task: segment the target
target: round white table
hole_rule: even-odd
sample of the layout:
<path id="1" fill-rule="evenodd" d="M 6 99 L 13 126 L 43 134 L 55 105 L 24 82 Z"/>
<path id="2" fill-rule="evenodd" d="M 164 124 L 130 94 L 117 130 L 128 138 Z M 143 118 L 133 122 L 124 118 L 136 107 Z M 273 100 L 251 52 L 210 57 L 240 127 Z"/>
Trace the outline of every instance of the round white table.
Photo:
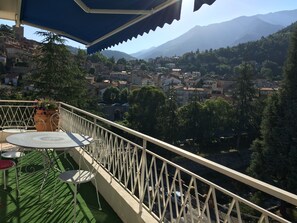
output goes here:
<path id="1" fill-rule="evenodd" d="M 83 148 L 83 147 L 88 145 L 92 142 L 93 138 L 89 136 L 85 136 L 80 134 L 68 132 L 28 132 L 24 133 L 21 133 L 8 136 L 6 139 L 7 142 L 12 144 L 26 148 L 30 148 L 35 149 L 38 151 L 44 151 L 46 155 L 45 156 L 49 164 L 47 168 L 45 168 L 43 180 L 40 189 L 39 195 L 40 197 L 44 186 L 46 180 L 47 180 L 50 169 L 60 172 L 59 168 L 55 168 L 55 166 L 58 166 L 58 160 L 60 155 L 56 155 L 50 152 L 51 150 L 55 151 L 59 151 L 61 148 L 65 153 L 69 149 L 73 149 L 77 147 Z"/>
<path id="2" fill-rule="evenodd" d="M 72 148 L 79 147 L 83 147 L 90 144 L 92 142 L 93 138 L 89 136 L 85 136 L 80 134 L 68 132 L 28 132 L 24 133 L 21 133 L 8 136 L 6 139 L 7 142 L 15 145 L 27 148 L 50 149 Z"/>

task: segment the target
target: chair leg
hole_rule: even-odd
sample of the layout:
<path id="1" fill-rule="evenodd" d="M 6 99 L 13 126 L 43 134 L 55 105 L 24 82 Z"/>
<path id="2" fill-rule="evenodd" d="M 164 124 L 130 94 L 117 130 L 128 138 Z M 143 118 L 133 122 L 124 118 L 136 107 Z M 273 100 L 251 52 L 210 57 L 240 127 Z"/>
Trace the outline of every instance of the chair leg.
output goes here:
<path id="1" fill-rule="evenodd" d="M 60 179 L 56 179 L 55 182 L 53 192 L 52 198 L 51 205 L 48 211 L 48 212 L 52 213 L 50 212 L 53 212 L 53 209 L 57 195 L 56 192 L 56 187 L 57 183 L 59 180 Z"/>
<path id="2" fill-rule="evenodd" d="M 99 210 L 102 210 L 101 204 L 99 196 L 98 188 L 96 179 L 93 181 L 95 181 L 95 185 L 97 197 L 98 207 L 99 205 Z"/>
<path id="3" fill-rule="evenodd" d="M 39 190 L 39 199 L 41 199 L 42 194 L 44 185 L 45 185 L 46 180 L 47 181 L 50 169 L 46 169 L 43 175 L 43 178 L 42 183 Z"/>
<path id="4" fill-rule="evenodd" d="M 22 159 L 24 159 L 25 153 L 22 149 L 21 151 L 20 149 L 21 155 L 20 157 L 16 159 L 16 166 L 18 170 L 18 175 L 19 179 L 21 178 L 23 163 Z"/>
<path id="5" fill-rule="evenodd" d="M 19 187 L 19 183 L 21 176 L 21 172 L 22 164 L 21 160 L 22 158 L 21 156 L 18 160 L 16 157 L 15 161 L 16 165 L 15 167 L 16 183 L 17 192 L 19 197 L 21 196 L 21 192 Z"/>
<path id="6" fill-rule="evenodd" d="M 4 185 L 4 190 L 8 189 L 7 188 L 6 175 L 6 170 L 3 171 Z"/>
<path id="7" fill-rule="evenodd" d="M 74 193 L 74 214 L 73 212 L 74 217 L 74 221 L 73 222 L 75 223 L 76 221 L 76 213 L 77 199 L 77 184 L 75 184 Z"/>
<path id="8" fill-rule="evenodd" d="M 18 172 L 18 168 L 16 164 L 15 171 L 16 185 L 17 192 L 18 196 L 20 196 L 19 181 Z"/>

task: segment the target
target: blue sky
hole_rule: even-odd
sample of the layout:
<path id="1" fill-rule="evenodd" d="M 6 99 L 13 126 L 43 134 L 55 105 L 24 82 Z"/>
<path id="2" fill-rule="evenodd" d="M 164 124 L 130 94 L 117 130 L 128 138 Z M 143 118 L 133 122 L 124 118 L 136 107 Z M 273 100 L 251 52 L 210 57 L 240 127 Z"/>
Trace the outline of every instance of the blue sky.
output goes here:
<path id="1" fill-rule="evenodd" d="M 297 9 L 297 0 L 216 0 L 212 6 L 204 5 L 198 11 L 194 12 L 193 11 L 194 0 L 183 0 L 181 19 L 179 21 L 175 21 L 170 25 L 166 24 L 162 28 L 158 28 L 154 31 L 148 33 L 118 45 L 108 49 L 122 51 L 128 53 L 134 53 L 154 46 L 158 46 L 181 35 L 197 25 L 204 26 L 210 24 L 229 20 L 241 16 L 249 16 L 257 14 L 266 14 L 266 13 L 279 11 Z M 25 37 L 29 39 L 34 39 L 40 42 L 40 38 L 34 34 L 37 29 L 31 27 L 25 26 Z M 85 49 L 84 45 L 83 45 L 70 40 L 66 44 Z M 4 21 L 6 20 L 0 20 L 2 24 L 14 25 L 14 22 Z"/>

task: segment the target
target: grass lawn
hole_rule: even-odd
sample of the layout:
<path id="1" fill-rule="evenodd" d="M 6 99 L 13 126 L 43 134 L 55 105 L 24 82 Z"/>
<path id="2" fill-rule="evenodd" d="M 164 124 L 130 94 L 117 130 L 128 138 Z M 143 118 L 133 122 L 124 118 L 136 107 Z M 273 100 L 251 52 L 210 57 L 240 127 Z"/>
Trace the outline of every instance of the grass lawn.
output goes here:
<path id="1" fill-rule="evenodd" d="M 3 187 L 3 173 L 1 170 L 0 185 L 0 223 L 7 223 L 62 223 L 73 222 L 73 195 L 72 191 L 74 187 L 69 184 L 63 183 L 57 179 L 58 174 L 51 170 L 46 182 L 40 200 L 39 197 L 39 189 L 41 185 L 44 174 L 43 161 L 43 155 L 39 152 L 26 152 L 26 154 L 19 163 L 20 169 L 19 185 L 20 191 L 20 196 L 17 196 L 16 188 L 15 175 L 14 169 L 8 170 L 7 173 L 8 186 L 6 191 Z M 91 183 L 79 184 L 78 191 L 77 222 L 85 223 L 92 222 L 113 223 L 122 222 L 117 215 L 101 196 L 100 197 L 102 208 L 99 212 L 96 196 L 95 188 Z M 69 162 L 62 158 L 59 163 L 60 169 L 69 168 Z M 56 182 L 56 197 L 52 212 L 49 212 L 52 202 L 55 184 Z"/>

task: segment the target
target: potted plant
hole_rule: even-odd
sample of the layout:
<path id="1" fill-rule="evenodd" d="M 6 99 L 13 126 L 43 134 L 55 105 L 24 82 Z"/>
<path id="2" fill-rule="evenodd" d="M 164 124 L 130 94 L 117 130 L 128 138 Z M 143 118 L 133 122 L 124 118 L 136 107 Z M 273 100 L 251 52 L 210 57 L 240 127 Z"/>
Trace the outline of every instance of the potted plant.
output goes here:
<path id="1" fill-rule="evenodd" d="M 57 102 L 51 99 L 48 98 L 44 99 L 36 100 L 37 102 L 35 108 L 35 112 L 34 117 L 35 127 L 37 131 L 55 131 L 58 127 L 59 119 L 58 106 Z"/>

